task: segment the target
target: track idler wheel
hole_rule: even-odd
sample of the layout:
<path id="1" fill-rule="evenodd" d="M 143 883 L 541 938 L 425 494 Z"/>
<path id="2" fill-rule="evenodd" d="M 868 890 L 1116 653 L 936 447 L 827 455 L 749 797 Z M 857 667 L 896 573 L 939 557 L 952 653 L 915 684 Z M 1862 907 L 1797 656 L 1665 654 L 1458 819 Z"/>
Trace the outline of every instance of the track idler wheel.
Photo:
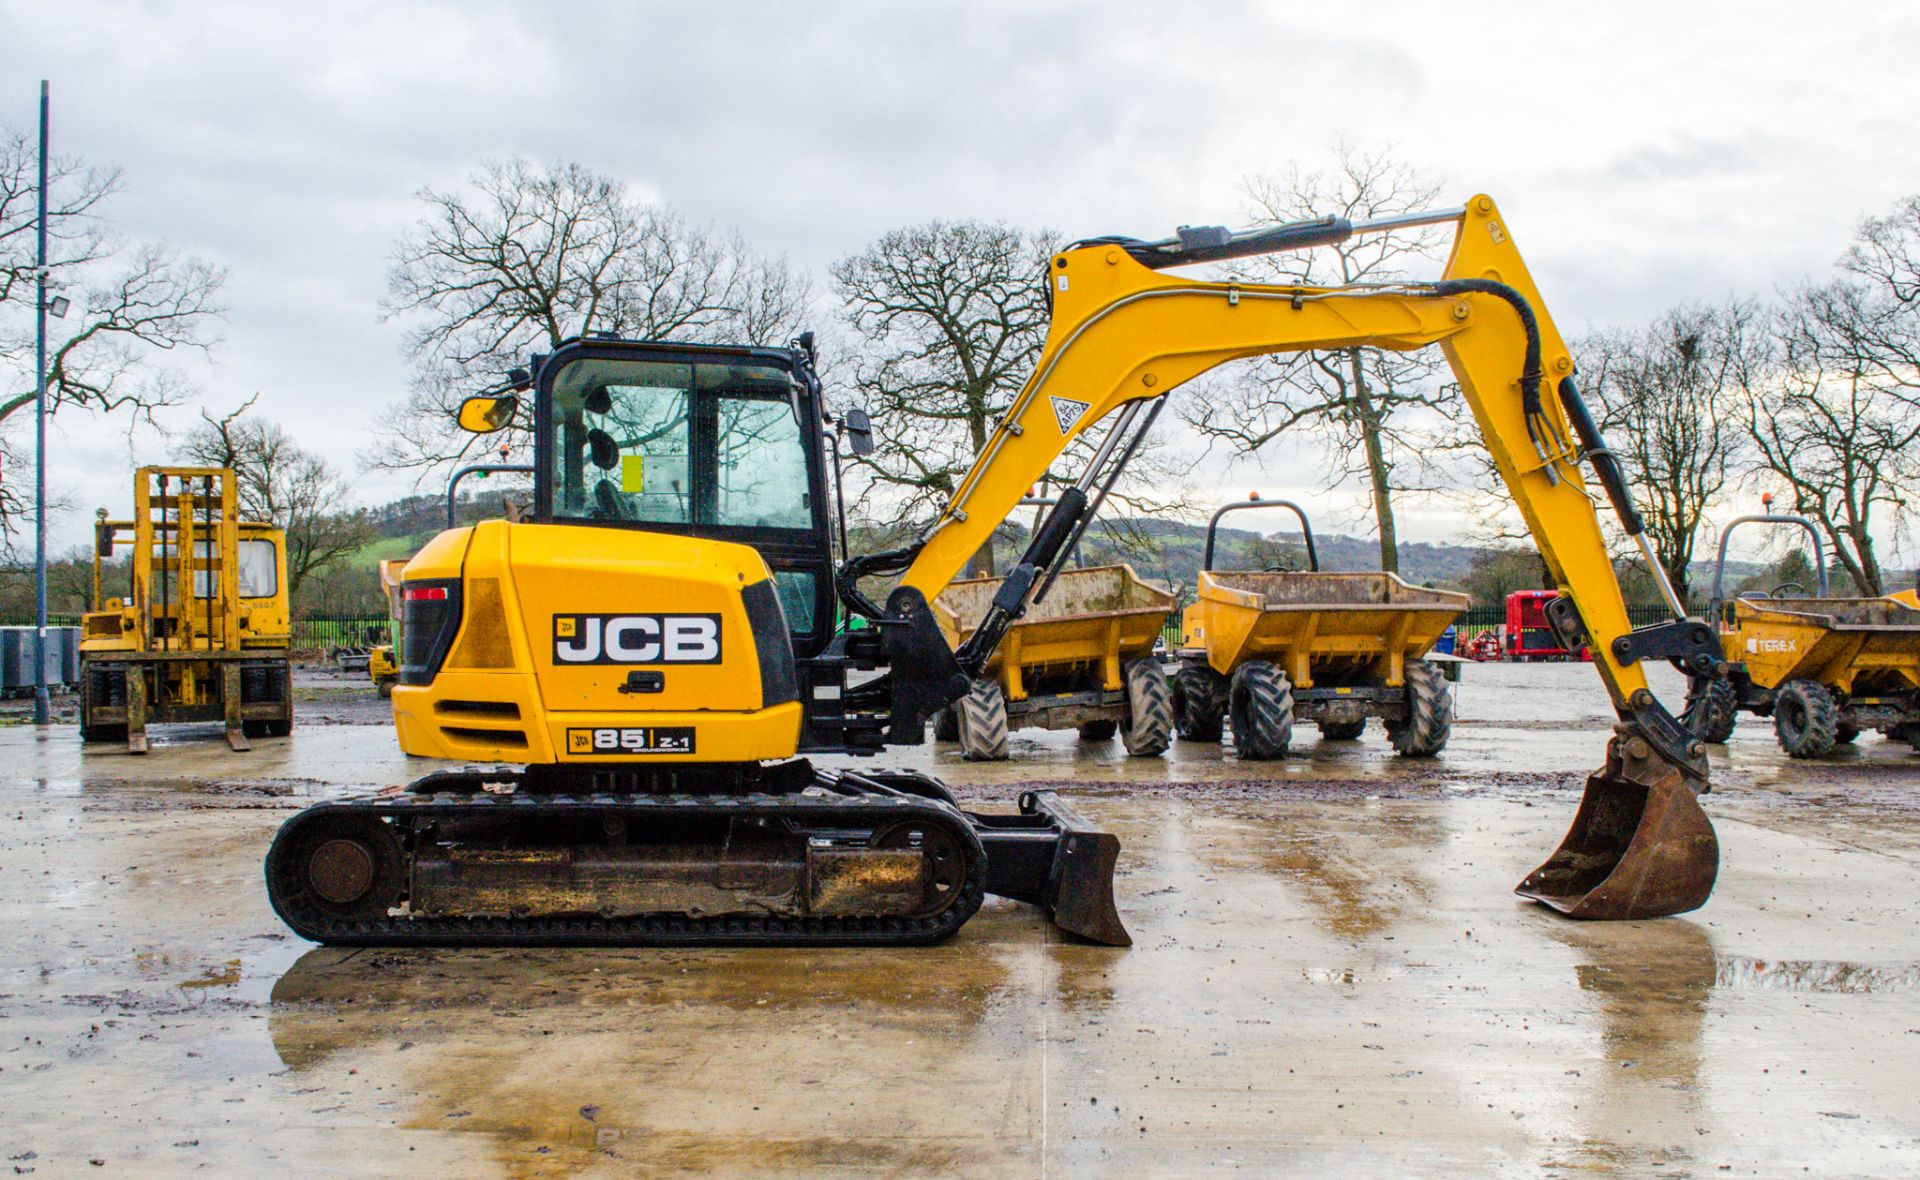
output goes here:
<path id="1" fill-rule="evenodd" d="M 1656 755 L 1647 741 L 1622 725 L 1610 743 L 1606 768 L 1589 777 L 1573 827 L 1553 855 L 1520 883 L 1515 892 L 1577 919 L 1626 920 L 1667 916 L 1697 909 L 1711 896 L 1719 863 L 1717 838 L 1710 821 L 1678 768 Z"/>
<path id="2" fill-rule="evenodd" d="M 268 895 L 277 913 L 299 934 L 321 941 L 317 923 L 382 919 L 402 900 L 405 856 L 392 827 L 376 815 L 324 808 L 296 817 L 277 836 L 267 862 Z"/>
<path id="3" fill-rule="evenodd" d="M 964 897 L 968 868 L 966 851 L 950 831 L 929 825 L 909 823 L 895 825 L 875 835 L 871 845 L 876 849 L 893 850 L 913 849 L 919 853 L 923 861 L 920 884 L 924 902 L 913 916 L 927 918 L 941 914 Z"/>

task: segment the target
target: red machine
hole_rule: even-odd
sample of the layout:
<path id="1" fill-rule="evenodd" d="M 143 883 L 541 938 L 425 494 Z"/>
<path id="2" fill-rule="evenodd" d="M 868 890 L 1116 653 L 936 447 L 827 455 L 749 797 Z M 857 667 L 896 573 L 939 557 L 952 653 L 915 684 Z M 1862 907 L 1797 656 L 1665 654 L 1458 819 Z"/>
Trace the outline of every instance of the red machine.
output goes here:
<path id="1" fill-rule="evenodd" d="M 1503 631 L 1506 658 L 1517 661 L 1552 660 L 1578 660 L 1592 662 L 1591 651 L 1583 646 L 1577 653 L 1561 647 L 1546 619 L 1545 604 L 1561 596 L 1557 590 L 1526 590 L 1513 592 L 1506 600 L 1506 621 Z"/>

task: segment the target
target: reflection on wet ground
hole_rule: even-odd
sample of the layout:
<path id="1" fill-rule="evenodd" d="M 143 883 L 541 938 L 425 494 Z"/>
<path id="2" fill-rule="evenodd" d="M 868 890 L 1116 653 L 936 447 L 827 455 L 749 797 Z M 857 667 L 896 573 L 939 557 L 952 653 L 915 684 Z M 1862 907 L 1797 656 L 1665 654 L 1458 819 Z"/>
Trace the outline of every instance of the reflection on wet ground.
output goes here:
<path id="1" fill-rule="evenodd" d="M 0 1086 L 6 1155 L 45 1174 L 105 1170 L 489 1175 L 1198 1173 L 1747 1174 L 1920 1172 L 1920 1116 L 1909 1096 L 1920 924 L 1903 901 L 1920 882 L 1920 758 L 1873 738 L 1835 764 L 1788 766 L 1756 724 L 1715 755 L 1724 874 L 1709 907 L 1682 920 L 1574 925 L 1510 897 L 1511 884 L 1558 840 L 1607 728 L 1586 668 L 1469 669 L 1456 743 L 1433 764 L 1396 762 L 1376 734 L 1254 768 L 1211 746 L 1142 761 L 1062 735 L 1022 735 L 1024 761 L 976 768 L 937 746 L 889 759 L 934 770 L 984 806 L 1006 806 L 1022 783 L 1056 782 L 1124 842 L 1118 892 L 1137 945 L 1124 951 L 1064 942 L 1029 909 L 995 900 L 950 944 L 920 951 L 316 949 L 284 933 L 265 906 L 258 861 L 276 823 L 307 799 L 417 775 L 381 729 L 319 726 L 240 758 L 188 732 L 146 760 L 81 753 L 67 737 L 0 730 L 6 828 L 0 830 Z"/>
<path id="2" fill-rule="evenodd" d="M 1857 994 L 1911 991 L 1920 987 L 1920 962 L 1880 964 L 1817 960 L 1760 960 L 1738 955 L 1716 959 L 1714 986 L 1721 988 L 1761 988 L 1794 991 Z"/>

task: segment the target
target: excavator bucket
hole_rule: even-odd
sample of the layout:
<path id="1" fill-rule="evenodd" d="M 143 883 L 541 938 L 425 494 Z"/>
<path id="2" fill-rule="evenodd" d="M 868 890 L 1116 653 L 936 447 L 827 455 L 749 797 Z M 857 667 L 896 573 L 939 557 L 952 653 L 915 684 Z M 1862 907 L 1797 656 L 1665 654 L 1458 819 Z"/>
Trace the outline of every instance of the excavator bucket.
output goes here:
<path id="1" fill-rule="evenodd" d="M 1644 738 L 1622 734 L 1611 741 L 1606 768 L 1589 777 L 1573 826 L 1552 856 L 1523 880 L 1515 892 L 1577 919 L 1626 920 L 1668 916 L 1699 908 L 1711 893 L 1717 874 L 1719 855 L 1715 831 L 1679 768 L 1655 755 Z"/>

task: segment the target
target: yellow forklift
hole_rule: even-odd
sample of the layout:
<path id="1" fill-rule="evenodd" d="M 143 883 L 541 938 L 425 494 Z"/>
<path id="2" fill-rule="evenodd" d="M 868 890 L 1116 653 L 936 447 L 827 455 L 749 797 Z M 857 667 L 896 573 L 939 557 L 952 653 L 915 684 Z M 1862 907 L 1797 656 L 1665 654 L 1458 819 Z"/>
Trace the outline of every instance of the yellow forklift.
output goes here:
<path id="1" fill-rule="evenodd" d="M 84 742 L 124 741 L 129 753 L 147 752 L 146 726 L 153 723 L 224 722 L 229 745 L 237 751 L 250 749 L 249 737 L 284 736 L 291 731 L 290 628 L 283 532 L 270 524 L 239 521 L 234 472 L 221 468 L 154 466 L 135 471 L 133 519 L 111 520 L 102 508 L 96 523 L 92 608 L 82 619 L 80 733 Z M 123 549 L 130 554 L 124 593 L 108 596 L 106 564 Z"/>

